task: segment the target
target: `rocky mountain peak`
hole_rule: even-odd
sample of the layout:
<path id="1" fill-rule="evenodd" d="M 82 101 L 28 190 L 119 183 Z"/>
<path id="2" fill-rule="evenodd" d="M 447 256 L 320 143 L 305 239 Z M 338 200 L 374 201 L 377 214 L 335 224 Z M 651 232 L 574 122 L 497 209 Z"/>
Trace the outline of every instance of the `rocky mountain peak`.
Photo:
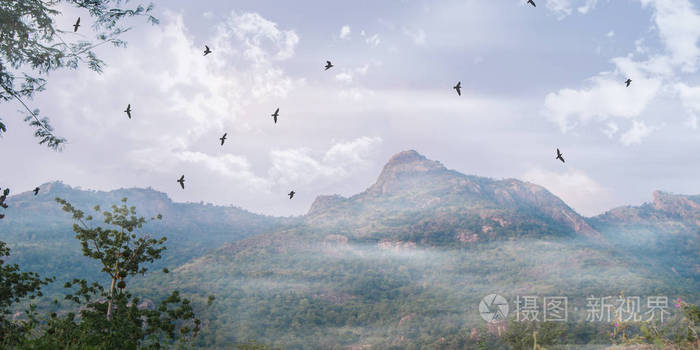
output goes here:
<path id="1" fill-rule="evenodd" d="M 392 171 L 425 171 L 439 169 L 446 169 L 440 162 L 429 159 L 414 150 L 406 150 L 398 153 L 391 157 L 385 166 L 383 172 Z"/>
<path id="2" fill-rule="evenodd" d="M 441 172 L 447 170 L 440 162 L 428 159 L 414 150 L 408 150 L 396 154 L 390 158 L 384 167 L 377 181 L 369 190 L 370 193 L 384 193 L 391 192 L 391 184 L 404 177 L 409 176 L 417 176 L 437 172 Z"/>

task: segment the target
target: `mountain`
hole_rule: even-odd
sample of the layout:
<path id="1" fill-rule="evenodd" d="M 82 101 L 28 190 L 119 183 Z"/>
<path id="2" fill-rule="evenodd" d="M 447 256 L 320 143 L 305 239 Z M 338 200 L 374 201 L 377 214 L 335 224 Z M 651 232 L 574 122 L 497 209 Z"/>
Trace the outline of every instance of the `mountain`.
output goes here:
<path id="1" fill-rule="evenodd" d="M 189 203 L 173 203 L 166 195 L 151 189 L 123 189 L 107 192 L 81 190 L 59 183 L 44 184 L 38 197 L 25 193 L 10 197 L 6 220 L 0 220 L 0 240 L 8 240 L 15 260 L 23 269 L 47 274 L 62 273 L 60 282 L 77 274 L 85 276 L 97 268 L 81 257 L 71 230 L 71 220 L 52 199 L 59 196 L 88 211 L 96 203 L 104 208 L 126 196 L 143 217 L 163 213 L 164 220 L 147 228 L 151 232 L 168 236 L 166 257 L 160 266 L 169 266 L 171 274 L 152 273 L 129 281 L 135 292 L 162 293 L 177 289 L 198 302 L 213 294 L 217 297 L 213 306 L 203 311 L 204 328 L 194 344 L 202 348 L 219 348 L 252 338 L 288 349 L 330 349 L 473 348 L 483 339 L 485 325 L 478 308 L 482 297 L 496 292 L 512 303 L 520 296 L 567 296 L 569 324 L 577 324 L 569 342 L 582 344 L 609 341 L 610 323 L 586 323 L 587 298 L 624 295 L 681 297 L 689 302 L 700 303 L 700 236 L 698 232 L 700 197 L 655 192 L 652 202 L 636 207 L 617 208 L 595 217 L 585 219 L 542 186 L 513 179 L 498 180 L 461 174 L 412 150 L 393 155 L 374 182 L 363 192 L 346 198 L 338 195 L 318 196 L 304 217 L 276 218 L 254 214 L 238 208 Z"/>
<path id="2" fill-rule="evenodd" d="M 175 203 L 166 194 L 150 188 L 145 189 L 133 188 L 108 191 L 83 190 L 59 182 L 43 183 L 37 196 L 30 192 L 20 193 L 7 198 L 6 217 L 0 221 L 0 240 L 7 242 L 12 250 L 10 261 L 21 265 L 25 269 L 47 276 L 57 276 L 60 282 L 77 273 L 86 276 L 93 276 L 95 264 L 82 256 L 79 244 L 72 229 L 73 222 L 71 216 L 61 210 L 61 206 L 55 202 L 56 196 L 65 199 L 89 215 L 97 204 L 103 210 L 109 210 L 112 204 L 120 205 L 122 198 L 128 198 L 127 205 L 136 207 L 138 215 L 148 218 L 161 214 L 164 220 L 146 224 L 145 231 L 169 238 L 164 258 L 158 266 L 176 266 L 224 244 L 264 232 L 274 231 L 281 227 L 293 224 L 299 218 L 277 218 L 252 213 L 237 207 L 225 207 L 199 203 Z"/>
<path id="3" fill-rule="evenodd" d="M 605 213 L 590 219 L 591 224 L 602 229 L 611 229 L 622 230 L 633 229 L 637 230 L 643 228 L 665 234 L 700 233 L 700 195 L 693 196 L 672 194 L 660 191 L 654 191 L 652 202 L 635 207 L 629 206 L 615 208 Z"/>
<path id="4" fill-rule="evenodd" d="M 410 239 L 426 243 L 452 244 L 456 241 L 494 240 L 518 235 L 531 237 L 549 235 L 600 238 L 600 234 L 588 224 L 584 218 L 543 187 L 513 179 L 500 180 L 464 175 L 448 169 L 438 162 L 426 158 L 412 150 L 399 153 L 392 157 L 384 167 L 377 181 L 365 191 L 349 198 L 337 196 L 321 196 L 316 199 L 305 218 L 306 224 L 316 227 L 340 227 L 353 237 L 373 240 L 390 239 Z M 420 230 L 420 238 L 412 234 Z M 397 228 L 395 222 L 401 222 Z"/>
<path id="5" fill-rule="evenodd" d="M 593 218 L 583 218 L 543 187 L 513 179 L 498 180 L 461 174 L 412 150 L 395 154 L 384 167 L 376 182 L 361 193 L 347 198 L 337 195 L 319 196 L 298 225 L 232 242 L 178 267 L 168 276 L 174 283 L 200 298 L 210 293 L 217 295 L 217 313 L 204 331 L 198 345 L 209 348 L 251 337 L 291 349 L 324 348 L 362 349 L 440 348 L 439 344 L 465 344 L 483 323 L 478 310 L 480 298 L 495 292 L 512 301 L 521 296 L 566 296 L 569 301 L 569 321 L 584 324 L 581 339 L 571 340 L 585 342 L 605 341 L 609 324 L 585 324 L 587 300 L 590 296 L 653 295 L 683 296 L 684 300 L 700 300 L 700 274 L 690 270 L 688 266 L 700 263 L 699 256 L 685 247 L 700 247 L 697 241 L 677 241 L 655 232 L 657 246 L 646 246 L 618 229 L 637 219 L 639 225 L 675 226 L 680 219 L 675 213 L 691 216 L 693 204 L 681 199 L 660 201 L 665 216 L 615 216 L 615 211 Z M 142 286 L 166 282 L 158 277 Z M 679 255 L 668 257 L 668 251 Z"/>
<path id="6" fill-rule="evenodd" d="M 635 261 L 638 265 L 660 274 L 668 274 L 684 278 L 689 285 L 700 276 L 700 262 L 698 258 L 700 254 L 700 195 L 680 195 L 655 190 L 651 202 L 636 206 L 628 206 L 616 208 L 598 216 L 588 219 L 589 224 L 602 233 L 606 240 L 613 244 L 622 247 L 621 254 L 627 255 L 631 261 Z"/>
<path id="7" fill-rule="evenodd" d="M 143 189 L 135 188 L 114 190 L 107 192 L 74 188 L 61 182 L 41 184 L 39 194 L 35 197 L 31 191 L 10 196 L 7 201 L 6 219 L 0 220 L 0 227 L 5 229 L 3 234 L 11 238 L 15 235 L 33 234 L 38 239 L 73 237 L 71 216 L 64 212 L 54 199 L 59 197 L 67 200 L 78 208 L 90 213 L 95 205 L 99 205 L 104 210 L 108 210 L 112 204 L 121 204 L 121 198 L 128 198 L 127 204 L 136 206 L 138 214 L 148 218 L 161 213 L 167 220 L 153 226 L 159 231 L 169 232 L 169 236 L 196 241 L 230 241 L 261 232 L 268 231 L 284 223 L 292 223 L 294 219 L 275 218 L 252 213 L 237 207 L 225 207 L 199 203 L 175 203 L 164 193 L 151 188 Z M 67 236 L 50 236 L 57 233 L 67 234 Z"/>

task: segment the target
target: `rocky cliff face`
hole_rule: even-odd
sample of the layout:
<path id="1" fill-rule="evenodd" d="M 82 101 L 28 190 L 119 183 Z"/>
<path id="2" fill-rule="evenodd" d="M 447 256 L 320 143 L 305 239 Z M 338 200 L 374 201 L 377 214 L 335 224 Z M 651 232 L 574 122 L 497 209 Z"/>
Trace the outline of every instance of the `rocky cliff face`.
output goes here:
<path id="1" fill-rule="evenodd" d="M 700 214 L 700 196 L 677 195 L 659 191 L 655 191 L 653 194 L 653 207 L 657 210 L 666 213 L 667 215 L 680 217 L 685 220 L 692 219 L 696 219 Z"/>

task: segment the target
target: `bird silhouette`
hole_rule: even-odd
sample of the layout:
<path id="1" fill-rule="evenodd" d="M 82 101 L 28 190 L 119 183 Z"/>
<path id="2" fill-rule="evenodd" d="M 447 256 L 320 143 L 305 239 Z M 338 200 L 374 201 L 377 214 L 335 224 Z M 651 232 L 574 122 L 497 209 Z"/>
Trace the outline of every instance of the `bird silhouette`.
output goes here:
<path id="1" fill-rule="evenodd" d="M 273 118 L 275 124 L 277 123 L 277 119 L 279 115 L 279 108 L 277 108 L 275 112 L 271 115 Z"/>
<path id="2" fill-rule="evenodd" d="M 555 159 L 559 159 L 560 160 L 564 163 L 565 161 L 563 157 L 563 155 L 557 147 L 556 153 L 557 151 L 557 155 Z"/>
<path id="3" fill-rule="evenodd" d="M 533 5 L 531 6 L 536 7 L 536 5 L 534 1 L 532 0 L 528 0 L 527 3 Z"/>
<path id="4" fill-rule="evenodd" d="M 456 90 L 459 96 L 461 96 L 461 81 L 457 83 L 454 87 L 452 88 Z"/>
<path id="5" fill-rule="evenodd" d="M 40 190 L 39 186 L 38 188 L 37 186 L 33 191 L 35 196 L 38 195 L 38 194 Z"/>
<path id="6" fill-rule="evenodd" d="M 178 184 L 179 182 L 183 190 L 185 188 L 184 181 L 185 183 L 184 175 L 182 175 L 180 179 L 177 180 Z"/>
<path id="7" fill-rule="evenodd" d="M 632 80 L 628 78 L 625 82 L 627 88 L 628 87 L 629 87 L 632 81 Z"/>
<path id="8" fill-rule="evenodd" d="M 327 70 L 333 67 L 333 63 L 332 65 L 331 61 L 326 61 L 327 63 L 325 67 L 325 70 Z"/>
<path id="9" fill-rule="evenodd" d="M 206 45 L 205 44 L 204 56 L 208 55 L 208 54 L 212 53 L 212 52 L 208 46 Z"/>
<path id="10" fill-rule="evenodd" d="M 295 191 L 291 190 L 293 191 L 290 191 L 288 195 L 290 200 L 291 199 L 292 199 L 295 194 Z"/>
<path id="11" fill-rule="evenodd" d="M 76 22 L 73 26 L 74 28 L 74 32 L 78 32 L 77 31 L 80 26 L 80 17 L 79 17 Z"/>
<path id="12" fill-rule="evenodd" d="M 227 136 L 227 133 L 226 133 L 220 138 L 219 138 L 221 142 L 222 147 L 223 146 Z"/>
<path id="13" fill-rule="evenodd" d="M 129 103 L 127 107 L 124 111 L 127 115 L 130 120 L 131 118 L 131 107 Z"/>

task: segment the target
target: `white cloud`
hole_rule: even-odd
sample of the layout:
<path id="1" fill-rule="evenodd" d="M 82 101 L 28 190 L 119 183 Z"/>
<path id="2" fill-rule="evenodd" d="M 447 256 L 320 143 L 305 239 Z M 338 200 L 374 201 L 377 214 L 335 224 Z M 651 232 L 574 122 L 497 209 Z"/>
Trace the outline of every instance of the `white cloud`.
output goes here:
<path id="1" fill-rule="evenodd" d="M 693 129 L 697 129 L 698 125 L 698 117 L 700 114 L 700 86 L 691 87 L 683 83 L 677 83 L 675 87 L 679 95 L 683 105 L 688 114 L 689 119 L 688 120 L 687 125 L 693 128 Z"/>
<path id="2" fill-rule="evenodd" d="M 338 92 L 338 96 L 344 99 L 349 99 L 354 101 L 358 101 L 369 95 L 373 95 L 373 91 L 364 88 L 352 87 L 347 89 L 343 89 Z"/>
<path id="3" fill-rule="evenodd" d="M 578 12 L 582 14 L 586 14 L 597 5 L 597 0 L 546 0 L 546 6 L 549 11 L 553 12 L 558 19 L 562 19 L 570 15 L 575 7 Z"/>
<path id="4" fill-rule="evenodd" d="M 654 19 L 659 35 L 668 51 L 672 64 L 679 66 L 685 72 L 693 72 L 697 71 L 700 54 L 700 49 L 697 44 L 700 37 L 700 14 L 696 11 L 698 10 L 689 0 L 640 0 L 644 7 L 649 6 L 654 7 Z"/>
<path id="5" fill-rule="evenodd" d="M 549 118 L 558 123 L 562 131 L 566 132 L 574 128 L 580 123 L 587 123 L 594 119 L 601 120 L 606 120 L 613 117 L 630 118 L 638 117 L 657 94 L 661 85 L 660 80 L 639 78 L 633 81 L 634 87 L 627 88 L 622 79 L 615 79 L 616 75 L 604 73 L 590 79 L 590 87 L 578 90 L 572 89 L 562 89 L 555 93 L 549 93 L 545 98 L 545 112 Z"/>
<path id="6" fill-rule="evenodd" d="M 403 29 L 403 33 L 407 36 L 413 40 L 414 44 L 421 46 L 426 44 L 427 35 L 423 29 L 412 30 L 408 28 L 404 27 Z"/>
<path id="7" fill-rule="evenodd" d="M 243 143 L 245 139 L 259 138 L 263 133 L 251 113 L 271 99 L 282 101 L 293 89 L 305 87 L 304 81 L 291 78 L 280 66 L 280 62 L 293 57 L 299 38 L 293 30 L 287 30 L 255 13 L 231 13 L 220 20 L 213 35 L 202 40 L 195 40 L 186 25 L 183 14 L 167 12 L 161 18 L 161 25 L 145 28 L 138 38 L 130 40 L 129 50 L 115 50 L 113 57 L 105 57 L 110 64 L 102 75 L 97 75 L 81 69 L 69 79 L 54 78 L 55 88 L 48 91 L 46 97 L 52 101 L 54 112 L 64 117 L 56 119 L 59 125 L 72 125 L 70 134 L 66 134 L 75 149 L 83 150 L 82 154 L 118 154 L 114 160 L 95 161 L 82 167 L 86 172 L 117 186 L 141 185 L 145 182 L 167 186 L 175 183 L 169 178 L 184 173 L 192 190 L 205 198 L 224 200 L 211 183 L 219 182 L 228 183 L 226 193 L 238 192 L 249 199 L 255 191 L 268 191 L 274 183 L 264 176 L 258 176 L 246 155 L 229 153 L 231 143 Z M 173 193 L 174 198 L 191 200 L 198 198 L 185 191 Z M 132 106 L 134 119 L 128 120 L 121 112 L 129 102 Z M 229 133 L 226 146 L 220 146 L 217 139 L 225 132 Z M 126 172 L 140 176 L 115 178 L 109 174 Z M 202 51 L 206 43 L 214 52 L 204 58 Z M 259 114 L 267 123 L 270 110 Z M 114 172 L 114 164 L 119 164 L 119 171 Z M 71 176 L 55 174 L 69 180 Z M 86 186 L 92 182 L 80 179 Z"/>
<path id="8" fill-rule="evenodd" d="M 336 80 L 346 83 L 350 83 L 353 81 L 353 77 L 351 74 L 344 72 L 342 73 L 336 74 L 335 79 L 336 77 Z"/>
<path id="9" fill-rule="evenodd" d="M 559 172 L 550 171 L 534 168 L 522 175 L 522 179 L 542 186 L 560 198 L 578 212 L 584 215 L 589 216 L 599 214 L 602 207 L 609 205 L 611 197 L 610 192 L 582 171 L 574 169 L 569 169 L 565 171 Z"/>
<path id="10" fill-rule="evenodd" d="M 620 141 L 623 145 L 628 146 L 634 144 L 639 144 L 643 138 L 650 134 L 657 128 L 648 126 L 642 121 L 634 120 L 631 128 L 626 132 L 621 135 Z"/>
<path id="11" fill-rule="evenodd" d="M 606 35 L 608 37 L 613 37 L 615 35 L 615 31 L 614 30 L 610 30 Z"/>
<path id="12" fill-rule="evenodd" d="M 577 8 L 577 11 L 582 14 L 586 14 L 596 6 L 597 2 L 597 0 L 586 0 L 585 3 Z"/>
<path id="13" fill-rule="evenodd" d="M 612 139 L 616 134 L 619 130 L 619 127 L 616 122 L 610 121 L 607 124 L 606 122 L 606 126 L 607 127 L 602 130 L 605 135 L 609 138 Z"/>
<path id="14" fill-rule="evenodd" d="M 603 72 L 592 78 L 588 87 L 577 89 L 562 89 L 557 92 L 549 93 L 545 98 L 545 114 L 559 125 L 563 132 L 594 120 L 605 121 L 611 118 L 621 118 L 634 119 L 632 127 L 621 135 L 620 142 L 625 145 L 638 143 L 653 131 L 642 119 L 647 108 L 662 91 L 675 90 L 679 92 L 686 108 L 691 115 L 689 125 L 696 125 L 696 112 L 687 104 L 687 89 L 675 83 L 682 78 L 682 73 L 695 72 L 700 54 L 700 49 L 697 44 L 700 37 L 700 15 L 688 0 L 640 0 L 643 7 L 653 7 L 655 30 L 664 46 L 662 52 L 652 52 L 642 37 L 635 42 L 635 52 L 623 57 L 616 57 L 611 60 L 615 67 L 614 72 Z M 571 0 L 553 0 L 548 3 L 554 12 L 569 14 L 571 5 Z M 632 78 L 632 87 L 626 88 L 620 82 L 627 78 Z M 604 129 L 604 133 L 609 136 L 616 133 L 617 129 Z M 644 59 L 635 59 L 635 55 L 648 56 Z M 595 0 L 585 5 L 595 6 Z M 612 31 L 607 36 L 615 35 Z"/>
<path id="15" fill-rule="evenodd" d="M 200 152 L 185 151 L 174 154 L 178 161 L 204 167 L 211 172 L 229 180 L 245 184 L 248 188 L 256 190 L 266 190 L 269 182 L 266 179 L 260 178 L 252 172 L 250 163 L 245 157 L 228 154 L 211 155 Z"/>
<path id="16" fill-rule="evenodd" d="M 378 137 L 370 137 L 364 136 L 349 142 L 341 142 L 334 145 L 328 150 L 324 156 L 324 161 L 333 164 L 348 166 L 356 165 L 364 162 L 367 155 L 376 148 L 381 145 L 382 139 Z"/>
<path id="17" fill-rule="evenodd" d="M 322 178 L 327 182 L 336 182 L 352 173 L 358 165 L 367 164 L 366 157 L 382 143 L 381 138 L 364 136 L 352 141 L 335 143 L 323 156 L 314 156 L 314 152 L 308 148 L 299 148 L 279 150 L 271 150 L 270 155 L 272 165 L 268 173 L 269 177 L 280 184 L 300 186 L 307 186 L 318 182 Z"/>
<path id="18" fill-rule="evenodd" d="M 355 81 L 355 76 L 362 76 L 366 75 L 369 69 L 369 64 L 366 64 L 363 66 L 352 69 L 347 69 L 342 72 L 335 75 L 336 80 L 349 84 Z"/>
<path id="19" fill-rule="evenodd" d="M 238 48 L 231 47 L 231 43 L 242 46 L 242 52 L 245 57 L 258 64 L 266 62 L 270 60 L 284 60 L 290 58 L 294 55 L 295 48 L 299 41 L 298 35 L 292 30 L 279 30 L 276 23 L 270 21 L 255 13 L 247 13 L 239 14 L 232 12 L 228 20 L 220 24 L 217 28 L 217 33 L 215 43 L 219 44 L 225 49 L 237 52 Z M 233 41 L 234 38 L 238 40 Z"/>
<path id="20" fill-rule="evenodd" d="M 355 73 L 362 75 L 366 75 L 369 69 L 369 64 L 365 64 L 365 65 L 354 69 Z"/>
<path id="21" fill-rule="evenodd" d="M 351 33 L 351 29 L 350 26 L 346 25 L 345 25 L 341 28 L 339 36 L 340 39 L 344 39 L 348 38 Z"/>
<path id="22" fill-rule="evenodd" d="M 381 40 L 378 34 L 375 34 L 370 37 L 368 37 L 366 38 L 366 42 L 369 46 L 374 47 L 378 47 L 381 42 Z"/>
<path id="23" fill-rule="evenodd" d="M 307 148 L 296 148 L 298 149 L 275 150 L 271 150 L 270 155 L 272 166 L 269 171 L 269 177 L 277 179 L 278 182 L 286 185 L 293 184 L 297 186 L 308 185 L 314 182 L 320 177 L 332 177 L 342 175 L 342 169 L 334 167 L 324 164 L 311 155 L 312 150 Z"/>

